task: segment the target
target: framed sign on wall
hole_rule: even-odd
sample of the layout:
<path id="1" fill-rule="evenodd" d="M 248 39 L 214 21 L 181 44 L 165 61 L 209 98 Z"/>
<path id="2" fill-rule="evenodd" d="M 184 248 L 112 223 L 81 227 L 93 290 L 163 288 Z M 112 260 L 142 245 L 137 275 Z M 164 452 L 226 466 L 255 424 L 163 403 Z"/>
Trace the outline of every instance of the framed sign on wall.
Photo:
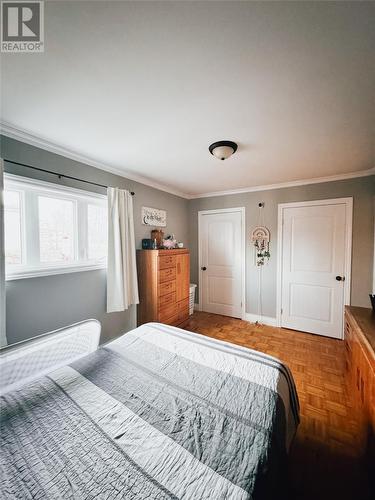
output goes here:
<path id="1" fill-rule="evenodd" d="M 165 210 L 158 209 L 149 207 L 144 207 L 143 205 L 141 213 L 142 220 L 142 224 L 150 226 L 162 227 L 166 227 L 166 220 L 167 214 Z"/>

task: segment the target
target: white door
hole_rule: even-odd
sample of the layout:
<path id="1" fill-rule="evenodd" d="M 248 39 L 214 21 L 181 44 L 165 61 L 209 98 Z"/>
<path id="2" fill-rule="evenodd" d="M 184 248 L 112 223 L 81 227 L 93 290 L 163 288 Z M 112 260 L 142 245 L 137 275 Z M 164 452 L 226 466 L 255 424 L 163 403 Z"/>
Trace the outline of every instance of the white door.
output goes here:
<path id="1" fill-rule="evenodd" d="M 200 274 L 200 283 L 201 305 L 203 311 L 241 318 L 242 304 L 242 284 L 243 274 L 242 270 L 243 252 L 242 229 L 243 210 L 233 209 L 233 211 L 220 211 L 212 213 L 200 213 L 200 263 L 201 267 Z"/>
<path id="2" fill-rule="evenodd" d="M 344 309 L 345 265 L 346 233 L 346 203 L 324 204 L 320 203 L 316 205 L 311 205 L 283 208 L 282 227 L 282 245 L 281 326 L 336 338 L 342 338 L 343 317 Z"/>

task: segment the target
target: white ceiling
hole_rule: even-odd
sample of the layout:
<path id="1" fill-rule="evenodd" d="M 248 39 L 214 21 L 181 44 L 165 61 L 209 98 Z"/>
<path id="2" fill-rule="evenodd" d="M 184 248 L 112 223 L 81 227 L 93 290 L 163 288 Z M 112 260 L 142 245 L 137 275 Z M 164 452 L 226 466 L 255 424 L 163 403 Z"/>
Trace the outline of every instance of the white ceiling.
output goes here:
<path id="1" fill-rule="evenodd" d="M 2 120 L 20 129 L 129 175 L 164 185 L 168 189 L 192 195 L 363 171 L 375 167 L 374 139 L 375 135 L 375 32 L 374 27 L 375 3 L 370 2 L 98 2 L 45 2 L 45 54 L 2 54 Z M 208 144 L 221 139 L 233 140 L 239 143 L 238 153 L 222 163 L 208 153 Z"/>

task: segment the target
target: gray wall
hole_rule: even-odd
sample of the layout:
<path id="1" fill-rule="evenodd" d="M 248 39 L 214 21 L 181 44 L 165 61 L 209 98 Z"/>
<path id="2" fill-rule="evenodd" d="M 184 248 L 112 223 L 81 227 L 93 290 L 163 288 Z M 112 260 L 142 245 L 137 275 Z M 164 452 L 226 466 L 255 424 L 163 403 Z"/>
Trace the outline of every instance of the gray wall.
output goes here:
<path id="1" fill-rule="evenodd" d="M 246 207 L 246 312 L 257 314 L 257 270 L 253 263 L 253 249 L 248 240 L 251 229 L 258 224 L 258 202 L 265 202 L 264 214 L 265 224 L 271 230 L 271 241 L 270 248 L 271 258 L 269 264 L 263 269 L 263 316 L 276 317 L 277 228 L 278 203 L 346 197 L 353 197 L 354 204 L 353 215 L 353 245 L 351 299 L 352 305 L 370 307 L 368 294 L 371 292 L 372 282 L 373 250 L 374 242 L 374 224 L 373 197 L 375 193 L 375 176 L 349 180 L 309 185 L 297 187 L 215 197 L 197 199 L 189 201 L 189 238 L 191 254 L 191 281 L 198 284 L 198 211 L 221 208 Z"/>
<path id="2" fill-rule="evenodd" d="M 97 318 L 102 324 L 102 342 L 107 341 L 136 326 L 136 313 L 135 306 L 124 312 L 107 314 L 105 310 L 106 300 L 106 270 L 97 270 L 43 277 L 6 281 L 6 330 L 9 344 L 88 318 Z M 139 249 L 141 245 L 141 239 L 150 236 L 150 228 L 141 224 L 141 205 L 167 209 L 167 233 L 174 233 L 178 239 L 188 245 L 188 201 L 184 199 L 87 165 L 69 159 L 3 136 L 1 136 L 1 157 L 103 184 L 135 191 L 134 204 L 136 242 Z M 34 171 L 5 162 L 4 168 L 6 172 L 40 179 L 82 189 L 105 193 L 105 190 L 82 183 L 65 179 L 58 180 L 56 176 Z"/>

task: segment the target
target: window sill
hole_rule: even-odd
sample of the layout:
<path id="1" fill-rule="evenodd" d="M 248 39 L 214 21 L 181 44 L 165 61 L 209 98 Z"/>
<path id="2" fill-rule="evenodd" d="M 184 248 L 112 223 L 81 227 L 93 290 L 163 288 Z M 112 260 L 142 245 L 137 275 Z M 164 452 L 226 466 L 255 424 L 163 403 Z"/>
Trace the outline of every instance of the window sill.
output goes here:
<path id="1" fill-rule="evenodd" d="M 57 267 L 50 267 L 24 269 L 20 270 L 14 271 L 6 275 L 6 281 L 11 281 L 20 279 L 40 277 L 47 276 L 80 272 L 98 270 L 107 268 L 107 265 L 102 263 L 96 263 L 94 264 L 85 264 L 73 265 Z"/>

